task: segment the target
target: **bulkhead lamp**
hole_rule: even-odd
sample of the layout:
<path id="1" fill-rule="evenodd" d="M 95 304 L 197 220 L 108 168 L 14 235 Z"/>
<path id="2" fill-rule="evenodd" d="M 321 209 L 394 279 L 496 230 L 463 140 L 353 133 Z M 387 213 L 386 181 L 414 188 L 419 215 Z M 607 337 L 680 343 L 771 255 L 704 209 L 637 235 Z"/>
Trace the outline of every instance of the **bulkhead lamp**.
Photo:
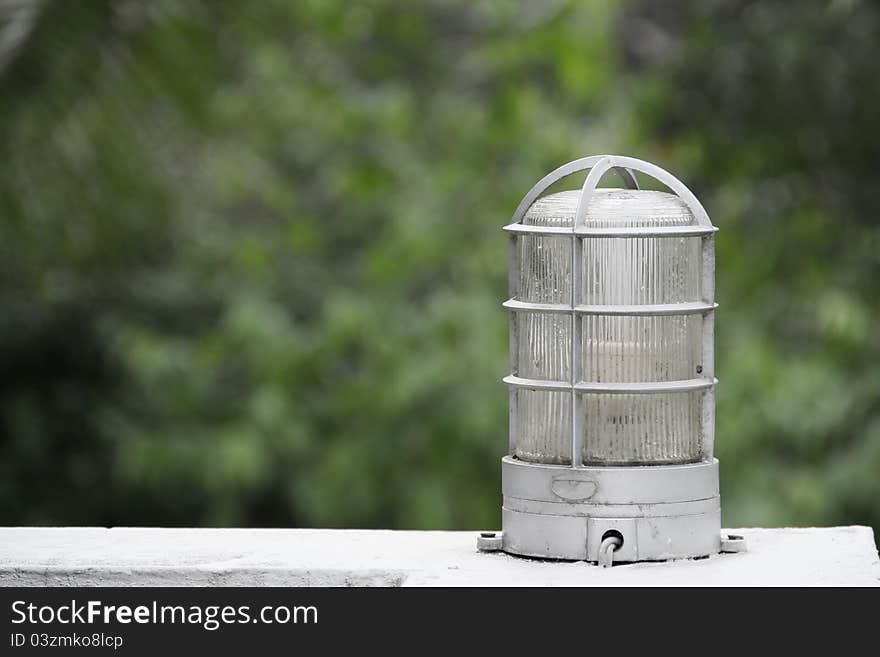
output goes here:
<path id="1" fill-rule="evenodd" d="M 714 457 L 714 238 L 716 230 L 700 202 L 680 181 L 659 167 L 637 159 L 617 156 L 579 158 L 551 172 L 529 191 L 504 229 L 510 236 L 509 267 L 510 373 L 504 380 L 509 389 L 509 453 L 502 459 L 503 501 L 501 534 L 482 534 L 477 546 L 526 556 L 611 563 L 707 556 L 744 548 L 741 538 L 721 536 L 718 461 Z M 542 195 L 553 185 L 572 174 L 588 170 L 582 189 Z M 672 193 L 639 189 L 634 171 L 663 183 Z M 625 189 L 597 188 L 600 179 L 612 169 L 624 180 Z"/>

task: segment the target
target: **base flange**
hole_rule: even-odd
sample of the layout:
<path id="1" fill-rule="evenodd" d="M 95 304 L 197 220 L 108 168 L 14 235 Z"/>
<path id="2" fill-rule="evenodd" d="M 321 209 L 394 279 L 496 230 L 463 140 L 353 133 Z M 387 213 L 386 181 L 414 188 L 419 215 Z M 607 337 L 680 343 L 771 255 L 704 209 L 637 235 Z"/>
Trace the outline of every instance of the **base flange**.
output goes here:
<path id="1" fill-rule="evenodd" d="M 570 560 L 599 561 L 601 542 L 610 536 L 620 536 L 621 543 L 614 553 L 614 562 L 648 561 L 709 556 L 721 551 L 718 459 L 691 464 L 656 466 L 574 468 L 524 462 L 506 455 L 502 460 L 503 501 L 501 548 L 506 552 L 524 556 Z"/>

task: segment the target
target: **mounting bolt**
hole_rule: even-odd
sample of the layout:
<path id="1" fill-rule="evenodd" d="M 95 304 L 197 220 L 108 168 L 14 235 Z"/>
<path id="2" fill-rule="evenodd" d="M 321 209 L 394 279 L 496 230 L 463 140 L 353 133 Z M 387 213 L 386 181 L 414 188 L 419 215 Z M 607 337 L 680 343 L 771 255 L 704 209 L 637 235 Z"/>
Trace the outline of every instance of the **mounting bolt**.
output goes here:
<path id="1" fill-rule="evenodd" d="M 479 551 L 488 552 L 498 551 L 502 549 L 502 532 L 481 532 L 477 539 L 477 548 Z"/>
<path id="2" fill-rule="evenodd" d="M 747 549 L 746 542 L 743 536 L 732 534 L 722 534 L 720 551 L 723 553 L 732 553 L 745 552 Z"/>

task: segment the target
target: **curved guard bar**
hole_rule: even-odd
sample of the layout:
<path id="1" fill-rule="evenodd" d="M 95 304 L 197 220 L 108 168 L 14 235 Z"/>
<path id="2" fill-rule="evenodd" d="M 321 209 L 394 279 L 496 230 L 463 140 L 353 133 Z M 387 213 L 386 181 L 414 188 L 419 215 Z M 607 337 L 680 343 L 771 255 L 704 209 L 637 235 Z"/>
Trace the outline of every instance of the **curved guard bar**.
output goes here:
<path id="1" fill-rule="evenodd" d="M 698 225 L 706 227 L 713 227 L 705 209 L 692 192 L 677 178 L 662 168 L 642 160 L 625 156 L 603 155 L 581 158 L 560 166 L 540 180 L 524 197 L 514 213 L 511 223 L 520 223 L 531 206 L 550 186 L 570 175 L 589 169 L 590 173 L 584 183 L 574 224 L 574 230 L 582 228 L 585 221 L 589 199 L 601 178 L 608 170 L 613 169 L 620 174 L 629 189 L 639 189 L 632 171 L 637 171 L 653 178 L 662 183 L 683 200 L 693 214 Z"/>
<path id="2" fill-rule="evenodd" d="M 583 227 L 585 223 L 587 210 L 589 205 L 589 201 L 603 175 L 612 168 L 613 164 L 610 157 L 603 156 L 597 164 L 592 168 L 584 181 L 579 199 L 573 224 L 573 232 Z"/>
<path id="3" fill-rule="evenodd" d="M 604 156 L 589 156 L 569 162 L 559 167 L 545 176 L 527 193 L 518 206 L 512 217 L 511 223 L 520 223 L 531 206 L 547 189 L 557 182 L 569 176 L 594 167 Z M 615 171 L 622 177 L 628 189 L 638 189 L 638 184 L 633 174 L 622 166 Z"/>
<path id="4" fill-rule="evenodd" d="M 705 209 L 693 193 L 677 178 L 665 170 L 651 163 L 634 158 L 622 156 L 606 156 L 613 168 L 623 167 L 643 173 L 662 183 L 683 200 L 694 215 L 698 225 L 712 227 L 711 222 Z"/>

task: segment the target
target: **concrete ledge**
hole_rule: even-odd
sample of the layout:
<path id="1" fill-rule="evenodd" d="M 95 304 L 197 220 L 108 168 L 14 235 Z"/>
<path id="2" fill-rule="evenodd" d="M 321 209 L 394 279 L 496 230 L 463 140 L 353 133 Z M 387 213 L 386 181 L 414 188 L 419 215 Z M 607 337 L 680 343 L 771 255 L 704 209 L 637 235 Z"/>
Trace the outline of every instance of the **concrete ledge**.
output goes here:
<path id="1" fill-rule="evenodd" d="M 0 528 L 0 585 L 7 586 L 568 586 L 626 586 L 630 585 L 699 586 L 784 585 L 824 586 L 829 585 L 880 586 L 880 564 L 871 528 L 854 526 L 832 528 L 727 530 L 747 537 L 748 553 L 719 555 L 702 560 L 620 565 L 607 570 L 585 563 L 564 563 L 523 559 L 500 553 L 478 553 L 475 548 L 476 532 L 255 529 L 71 528 Z"/>

